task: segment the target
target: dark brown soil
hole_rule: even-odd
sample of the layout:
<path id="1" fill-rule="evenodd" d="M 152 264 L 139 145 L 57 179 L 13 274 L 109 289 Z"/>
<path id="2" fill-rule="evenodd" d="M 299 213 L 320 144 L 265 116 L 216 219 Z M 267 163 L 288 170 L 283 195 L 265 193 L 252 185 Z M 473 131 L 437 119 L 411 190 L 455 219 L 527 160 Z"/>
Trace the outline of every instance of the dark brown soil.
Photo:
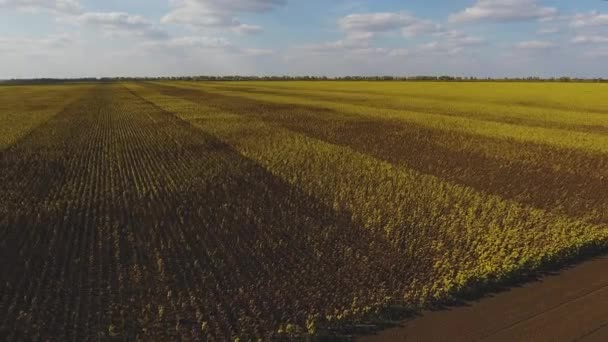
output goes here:
<path id="1" fill-rule="evenodd" d="M 608 257 L 601 257 L 533 282 L 464 305 L 443 310 L 423 312 L 421 316 L 407 320 L 398 327 L 382 331 L 377 334 L 361 337 L 360 341 L 484 341 L 608 341 Z"/>

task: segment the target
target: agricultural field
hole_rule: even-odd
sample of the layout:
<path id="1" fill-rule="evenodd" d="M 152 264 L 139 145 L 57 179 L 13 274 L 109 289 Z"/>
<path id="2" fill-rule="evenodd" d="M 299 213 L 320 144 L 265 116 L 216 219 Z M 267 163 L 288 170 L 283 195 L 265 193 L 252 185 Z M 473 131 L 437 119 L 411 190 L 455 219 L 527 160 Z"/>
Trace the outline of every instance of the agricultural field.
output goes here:
<path id="1" fill-rule="evenodd" d="M 533 273 L 608 249 L 608 117 L 607 84 L 579 83 L 305 82 L 174 82 L 134 82 L 39 86 L 0 86 L 0 340 L 181 340 L 238 341 L 347 336 L 362 329 L 381 326 L 398 314 L 475 295 Z"/>

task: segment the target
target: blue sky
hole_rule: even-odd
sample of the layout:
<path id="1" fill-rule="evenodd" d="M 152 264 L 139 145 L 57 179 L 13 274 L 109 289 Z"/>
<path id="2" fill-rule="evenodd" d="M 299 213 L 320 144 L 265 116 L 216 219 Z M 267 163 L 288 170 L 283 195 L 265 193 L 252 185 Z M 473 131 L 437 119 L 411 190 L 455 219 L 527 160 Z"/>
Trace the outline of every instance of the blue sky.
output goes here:
<path id="1" fill-rule="evenodd" d="M 598 0 L 337 0 L 14 0 L 0 0 L 0 78 L 111 76 L 206 75 L 237 74 L 260 75 L 452 75 L 485 77 L 548 76 L 608 77 L 608 1 Z"/>

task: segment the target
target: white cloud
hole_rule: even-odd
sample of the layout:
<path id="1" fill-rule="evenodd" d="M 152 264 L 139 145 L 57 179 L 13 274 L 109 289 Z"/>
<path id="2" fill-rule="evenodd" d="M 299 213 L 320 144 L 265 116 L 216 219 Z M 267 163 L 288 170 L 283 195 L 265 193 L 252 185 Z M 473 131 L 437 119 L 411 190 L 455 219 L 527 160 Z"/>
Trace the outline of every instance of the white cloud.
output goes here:
<path id="1" fill-rule="evenodd" d="M 271 49 L 267 49 L 249 48 L 244 48 L 239 50 L 239 53 L 242 55 L 255 57 L 258 56 L 267 56 L 275 54 L 275 51 Z"/>
<path id="2" fill-rule="evenodd" d="M 528 41 L 524 41 L 517 44 L 516 46 L 518 49 L 531 50 L 542 50 L 549 49 L 557 46 L 556 45 L 556 44 L 552 42 L 546 41 L 535 40 L 532 40 Z"/>
<path id="3" fill-rule="evenodd" d="M 405 12 L 380 12 L 378 13 L 369 13 L 351 14 L 341 18 L 338 21 L 339 27 L 344 31 L 348 33 L 377 33 L 401 30 L 401 33 L 406 37 L 412 37 L 436 32 L 441 30 L 441 26 L 429 20 L 420 19 Z"/>
<path id="4" fill-rule="evenodd" d="M 608 48 L 601 48 L 597 49 L 593 49 L 588 51 L 585 51 L 585 55 L 589 57 L 596 58 L 602 58 L 608 57 Z"/>
<path id="5" fill-rule="evenodd" d="M 573 43 L 582 44 L 595 44 L 608 43 L 608 35 L 576 35 L 572 40 Z"/>
<path id="6" fill-rule="evenodd" d="M 101 29 L 103 34 L 112 35 L 119 35 L 132 34 L 150 39 L 163 39 L 168 37 L 167 33 L 162 29 L 147 19 L 139 15 L 134 15 L 122 12 L 88 12 L 82 14 L 65 20 L 84 25 Z"/>
<path id="7" fill-rule="evenodd" d="M 422 44 L 417 47 L 417 51 L 422 52 L 432 52 L 436 51 L 440 49 L 440 46 L 438 42 L 437 41 L 433 41 L 428 43 Z"/>
<path id="8" fill-rule="evenodd" d="M 298 47 L 297 49 L 320 55 L 327 54 L 348 55 L 355 54 L 359 55 L 364 54 L 374 54 L 381 53 L 389 50 L 372 47 L 372 43 L 376 33 L 372 32 L 347 32 L 345 37 L 339 40 L 312 44 L 310 44 Z"/>
<path id="9" fill-rule="evenodd" d="M 146 50 L 171 54 L 186 55 L 203 51 L 212 52 L 217 55 L 237 55 L 254 57 L 274 54 L 274 50 L 255 48 L 241 48 L 235 45 L 227 39 L 222 37 L 196 36 L 188 36 L 164 40 L 148 41 L 140 44 L 140 47 Z"/>
<path id="10" fill-rule="evenodd" d="M 408 37 L 414 37 L 426 34 L 440 32 L 442 29 L 441 25 L 440 25 L 428 20 L 420 20 L 404 28 L 403 28 L 402 32 L 403 36 Z"/>
<path id="11" fill-rule="evenodd" d="M 341 40 L 302 46 L 300 50 L 311 53 L 315 55 L 322 55 L 327 54 L 344 56 L 361 55 L 380 57 L 400 58 L 405 57 L 417 57 L 445 55 L 451 56 L 462 53 L 477 46 L 485 44 L 485 40 L 481 38 L 468 35 L 460 31 L 452 30 L 444 30 L 431 34 L 436 40 L 431 42 L 419 45 L 413 48 L 388 48 L 376 47 L 372 46 L 374 33 L 369 32 L 351 33 Z"/>
<path id="12" fill-rule="evenodd" d="M 346 15 L 338 20 L 338 27 L 345 33 L 345 37 L 339 40 L 302 46 L 298 49 L 318 55 L 328 54 L 348 56 L 355 55 L 370 55 L 388 57 L 421 56 L 427 54 L 446 54 L 453 55 L 464 51 L 468 48 L 484 44 L 485 40 L 479 37 L 471 36 L 463 32 L 455 30 L 450 30 L 435 22 L 418 18 L 406 12 L 381 12 L 377 13 L 362 13 Z M 425 36 L 432 37 L 435 41 L 412 48 L 405 47 L 385 48 L 374 46 L 374 39 L 382 33 L 399 32 L 406 38 Z"/>
<path id="13" fill-rule="evenodd" d="M 0 0 L 0 8 L 8 8 L 26 11 L 31 11 L 35 12 L 42 11 L 50 11 L 56 13 L 61 13 L 72 14 L 80 12 L 81 8 L 78 0 Z"/>
<path id="14" fill-rule="evenodd" d="M 486 40 L 480 37 L 472 36 L 461 31 L 455 30 L 442 30 L 431 35 L 436 39 L 433 41 L 419 45 L 410 53 L 420 56 L 436 55 L 443 56 L 447 55 L 451 56 L 463 53 L 467 51 L 475 51 L 474 49 L 479 46 L 486 44 Z"/>
<path id="15" fill-rule="evenodd" d="M 248 34 L 254 34 L 259 33 L 263 31 L 262 27 L 255 25 L 241 24 L 237 26 L 232 28 L 233 31 L 239 34 L 245 35 Z"/>
<path id="16" fill-rule="evenodd" d="M 204 49 L 217 49 L 224 50 L 233 48 L 233 45 L 227 39 L 220 37 L 191 36 L 190 36 L 186 37 L 175 38 L 164 41 L 152 41 L 143 43 L 142 46 L 156 48 L 167 48 L 171 49 L 180 48 L 185 48 L 189 49 L 193 48 Z"/>
<path id="17" fill-rule="evenodd" d="M 171 0 L 173 10 L 162 18 L 162 23 L 169 23 L 186 24 L 197 27 L 228 27 L 241 34 L 254 33 L 260 32 L 261 27 L 241 23 L 237 16 L 238 14 L 247 13 L 260 13 L 274 10 L 286 4 L 287 0 Z"/>
<path id="18" fill-rule="evenodd" d="M 308 44 L 300 47 L 299 49 L 318 54 L 339 53 L 346 53 L 350 51 L 365 50 L 370 48 L 369 41 L 364 41 L 352 40 L 347 38 L 341 40 L 326 42 L 314 44 Z"/>
<path id="19" fill-rule="evenodd" d="M 228 13 L 251 12 L 262 12 L 269 11 L 286 4 L 287 0 L 177 0 L 172 2 L 183 5 L 188 3 L 191 4 L 195 4 L 214 12 Z"/>
<path id="20" fill-rule="evenodd" d="M 399 30 L 404 37 L 409 38 L 427 35 L 435 36 L 441 40 L 442 45 L 461 46 L 479 45 L 485 41 L 478 37 L 472 37 L 460 31 L 448 29 L 440 24 L 413 16 L 406 12 L 397 12 L 393 13 L 387 12 L 382 13 L 351 14 L 342 18 L 338 21 L 339 26 L 347 35 L 346 39 L 336 42 L 347 46 L 354 42 L 366 42 L 366 48 L 369 43 L 377 34 Z M 358 36 L 360 39 L 353 39 Z"/>
<path id="21" fill-rule="evenodd" d="M 479 37 L 469 35 L 463 32 L 455 30 L 449 30 L 445 31 L 435 32 L 434 36 L 444 39 L 442 40 L 449 45 L 463 47 L 468 46 L 480 45 L 486 42 L 484 39 Z"/>
<path id="22" fill-rule="evenodd" d="M 418 19 L 404 12 L 396 13 L 386 12 L 384 13 L 375 13 L 355 14 L 351 14 L 339 19 L 339 26 L 346 31 L 371 32 L 383 32 L 396 30 L 415 23 Z"/>
<path id="23" fill-rule="evenodd" d="M 398 48 L 390 51 L 389 54 L 390 57 L 406 57 L 411 55 L 413 53 L 408 49 L 402 48 Z"/>
<path id="24" fill-rule="evenodd" d="M 608 14 L 603 14 L 596 11 L 591 12 L 582 14 L 578 14 L 574 16 L 571 22 L 571 26 L 577 28 L 591 27 L 608 26 Z"/>
<path id="25" fill-rule="evenodd" d="M 478 21 L 497 21 L 501 22 L 508 21 L 519 21 L 539 19 L 539 20 L 546 19 L 556 16 L 558 12 L 556 8 L 539 5 L 536 0 L 478 0 L 473 6 L 467 8 L 462 11 L 449 16 L 449 21 L 453 23 L 471 22 Z"/>
<path id="26" fill-rule="evenodd" d="M 77 40 L 73 37 L 67 34 L 55 34 L 42 37 L 38 37 L 34 38 L 30 37 L 0 37 L 0 52 L 6 54 L 29 55 L 37 55 L 43 52 L 46 54 L 51 54 L 61 52 L 61 50 L 69 47 L 76 43 Z"/>
<path id="27" fill-rule="evenodd" d="M 439 40 L 434 41 L 417 46 L 415 52 L 419 55 L 447 55 L 451 56 L 463 53 L 477 46 L 485 44 L 485 40 L 481 38 L 468 35 L 459 31 L 450 30 L 434 34 Z"/>
<path id="28" fill-rule="evenodd" d="M 555 27 L 544 27 L 546 28 L 542 28 L 537 31 L 538 34 L 548 35 L 551 34 L 555 34 L 559 32 L 560 30 L 559 28 Z"/>
<path id="29" fill-rule="evenodd" d="M 582 4 L 573 4 L 573 12 L 557 12 L 558 0 L 469 0 L 447 20 L 418 18 L 414 12 L 401 11 L 383 12 L 371 1 L 347 0 L 336 1 L 353 7 L 342 7 L 332 2 L 319 20 L 310 21 L 310 25 L 332 18 L 341 36 L 307 42 L 298 34 L 291 36 L 292 28 L 288 27 L 281 34 L 257 37 L 248 44 L 244 38 L 227 39 L 237 34 L 246 35 L 263 31 L 260 25 L 267 16 L 281 15 L 288 0 L 171 0 L 150 5 L 149 11 L 130 12 L 135 5 L 128 1 L 64 0 L 0 0 L 0 13 L 22 16 L 17 10 L 38 13 L 50 17 L 41 26 L 26 22 L 27 36 L 0 34 L 0 74 L 13 77 L 44 76 L 191 74 L 233 74 L 240 73 L 263 74 L 421 74 L 454 74 L 511 76 L 532 74 L 553 75 L 605 76 L 605 58 L 608 54 L 608 15 Z M 514 22 L 513 28 L 527 37 L 515 42 L 505 41 L 503 35 L 494 35 L 491 22 L 518 21 L 536 21 L 533 26 Z M 162 21 L 141 15 L 161 11 L 168 2 L 169 6 Z M 80 34 L 46 35 L 46 32 L 63 32 L 67 23 L 73 24 L 72 29 Z M 284 12 L 306 11 L 305 7 L 297 6 Z M 480 26 L 457 25 L 452 23 L 479 22 Z M 327 31 L 324 26 L 314 30 L 316 35 Z M 20 32 L 21 28 L 8 26 L 9 32 Z M 259 22 L 248 19 L 264 13 Z M 300 15 L 320 15 L 309 11 Z"/>

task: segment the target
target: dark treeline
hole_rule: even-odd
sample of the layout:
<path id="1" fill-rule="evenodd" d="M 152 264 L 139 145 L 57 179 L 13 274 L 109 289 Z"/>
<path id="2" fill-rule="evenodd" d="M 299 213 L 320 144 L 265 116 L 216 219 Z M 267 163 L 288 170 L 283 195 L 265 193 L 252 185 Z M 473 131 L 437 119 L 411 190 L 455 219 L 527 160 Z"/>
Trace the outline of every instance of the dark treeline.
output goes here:
<path id="1" fill-rule="evenodd" d="M 561 77 L 544 78 L 538 77 L 518 77 L 492 78 L 441 76 L 344 76 L 338 77 L 316 76 L 243 76 L 234 75 L 230 76 L 175 76 L 153 77 L 119 77 L 85 78 L 57 79 L 50 78 L 30 79 L 22 79 L 0 80 L 0 84 L 54 84 L 88 82 L 142 81 L 429 81 L 452 82 L 590 82 L 601 83 L 608 82 L 608 79 L 600 78 L 583 78 Z"/>
<path id="2" fill-rule="evenodd" d="M 9 85 L 19 85 L 42 84 L 46 85 L 51 84 L 78 83 L 87 82 L 98 82 L 102 79 L 94 78 L 73 78 L 69 79 L 49 78 L 38 78 L 36 79 L 20 79 L 0 80 L 0 85 L 4 84 Z"/>

